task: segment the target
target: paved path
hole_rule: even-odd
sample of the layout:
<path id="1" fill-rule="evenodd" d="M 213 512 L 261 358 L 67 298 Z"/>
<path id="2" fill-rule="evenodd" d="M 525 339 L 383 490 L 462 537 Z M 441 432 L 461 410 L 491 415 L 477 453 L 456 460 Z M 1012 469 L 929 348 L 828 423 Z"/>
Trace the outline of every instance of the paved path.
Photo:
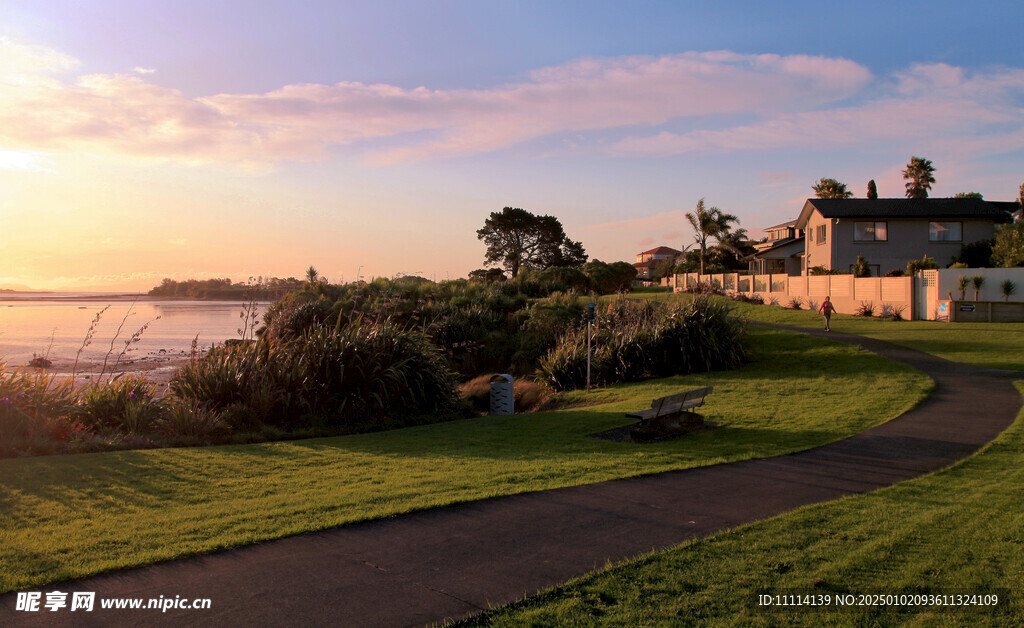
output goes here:
<path id="1" fill-rule="evenodd" d="M 210 611 L 119 611 L 14 613 L 15 594 L 0 596 L 0 626 L 13 619 L 20 625 L 194 625 L 413 626 L 464 616 L 517 599 L 617 561 L 818 502 L 876 489 L 946 466 L 970 454 L 1010 425 L 1022 404 L 1012 381 L 1024 374 L 955 364 L 917 351 L 866 338 L 833 332 L 828 337 L 855 344 L 922 370 L 936 380 L 936 389 L 922 405 L 894 420 L 847 439 L 802 453 L 467 503 L 308 534 L 217 553 L 43 587 L 39 591 L 95 591 L 98 597 L 211 598 Z"/>

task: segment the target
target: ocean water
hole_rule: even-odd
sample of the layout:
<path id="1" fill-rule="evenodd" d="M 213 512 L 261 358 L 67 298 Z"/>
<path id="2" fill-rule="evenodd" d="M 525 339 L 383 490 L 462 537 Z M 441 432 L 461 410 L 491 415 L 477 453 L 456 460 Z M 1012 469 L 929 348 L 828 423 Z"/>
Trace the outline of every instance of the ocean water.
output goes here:
<path id="1" fill-rule="evenodd" d="M 82 350 L 81 361 L 102 361 L 109 352 L 112 360 L 125 348 L 132 335 L 148 323 L 138 342 L 128 344 L 126 358 L 187 353 L 196 337 L 200 348 L 222 343 L 228 338 L 240 338 L 239 329 L 245 321 L 240 317 L 244 304 L 239 302 L 164 300 L 118 294 L 63 293 L 37 294 L 0 293 L 0 360 L 9 367 L 24 366 L 34 355 L 45 355 L 58 366 L 74 360 L 96 315 L 107 306 L 95 327 L 91 343 Z M 256 307 L 261 316 L 268 304 L 262 303 Z"/>

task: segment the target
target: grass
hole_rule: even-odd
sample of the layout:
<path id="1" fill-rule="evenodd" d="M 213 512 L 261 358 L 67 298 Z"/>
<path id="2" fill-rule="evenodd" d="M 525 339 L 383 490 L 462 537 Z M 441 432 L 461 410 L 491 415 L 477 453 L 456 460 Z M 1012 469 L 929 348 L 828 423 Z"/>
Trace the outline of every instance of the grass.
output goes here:
<path id="1" fill-rule="evenodd" d="M 455 502 L 790 452 L 830 442 L 897 416 L 926 396 L 932 382 L 924 375 L 864 351 L 794 333 L 752 328 L 750 337 L 759 361 L 739 370 L 657 380 L 570 395 L 568 400 L 588 406 L 513 417 L 486 417 L 372 434 L 241 446 L 116 452 L 0 460 L 0 592 L 208 551 Z M 703 385 L 716 386 L 703 414 L 721 427 L 678 440 L 642 446 L 598 440 L 585 435 L 628 423 L 622 413 L 645 407 L 651 398 Z"/>
<path id="2" fill-rule="evenodd" d="M 831 322 L 831 330 L 862 335 L 906 346 L 953 361 L 995 368 L 1024 370 L 1024 323 L 951 323 L 932 321 L 895 321 L 833 314 Z M 778 323 L 807 328 L 821 328 L 823 324 L 821 316 L 813 312 L 789 310 L 773 306 L 760 306 L 736 302 L 733 306 L 735 312 L 751 320 Z"/>
<path id="3" fill-rule="evenodd" d="M 471 625 L 522 626 L 750 625 L 874 626 L 1024 625 L 1024 590 L 1020 587 L 1024 566 L 1024 517 L 1019 513 L 1024 487 L 1024 410 L 1009 429 L 973 457 L 945 470 L 871 493 L 804 508 L 663 552 L 593 575 L 467 622 Z M 756 595 L 867 593 L 891 594 L 907 591 L 936 594 L 999 594 L 1000 603 L 992 609 L 863 608 L 830 612 L 805 608 L 767 610 L 756 605 Z M 1016 383 L 1024 394 L 1024 382 Z"/>
<path id="4" fill-rule="evenodd" d="M 894 321 L 840 314 L 833 314 L 830 327 L 835 331 L 862 335 L 917 349 L 953 361 L 995 368 L 1024 370 L 1024 323 L 951 323 L 932 321 Z M 822 316 L 805 309 L 798 311 L 778 306 L 758 305 L 729 301 L 735 313 L 750 320 L 782 324 L 811 329 L 822 329 L 823 321 Z M 660 294 L 638 294 L 637 298 L 664 300 L 679 299 L 680 295 Z M 602 297 L 603 303 L 614 297 Z"/>

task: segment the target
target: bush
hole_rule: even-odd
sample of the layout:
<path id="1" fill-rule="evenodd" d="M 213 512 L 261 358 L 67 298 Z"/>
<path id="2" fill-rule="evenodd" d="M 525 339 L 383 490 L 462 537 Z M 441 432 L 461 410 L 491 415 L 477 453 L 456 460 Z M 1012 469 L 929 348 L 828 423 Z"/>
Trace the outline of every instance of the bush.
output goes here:
<path id="1" fill-rule="evenodd" d="M 917 271 L 924 270 L 939 269 L 939 264 L 934 259 L 925 255 L 921 260 L 912 260 L 908 262 L 906 271 L 907 275 L 913 276 Z"/>
<path id="2" fill-rule="evenodd" d="M 666 303 L 655 305 L 647 301 L 638 303 L 620 300 L 599 315 L 594 336 L 591 367 L 592 383 L 603 384 L 738 367 L 746 361 L 745 327 L 742 322 L 729 316 L 728 306 L 700 295 L 682 303 Z M 585 329 L 571 329 L 541 361 L 537 376 L 556 390 L 564 390 L 586 386 L 587 337 Z"/>
<path id="3" fill-rule="evenodd" d="M 78 405 L 74 411 L 75 418 L 88 428 L 97 431 L 109 430 L 120 431 L 132 435 L 140 435 L 150 431 L 153 424 L 161 415 L 163 410 L 160 401 L 155 398 L 155 388 L 146 378 L 130 375 L 113 380 L 108 383 L 94 383 L 83 392 Z"/>
<path id="4" fill-rule="evenodd" d="M 873 317 L 875 307 L 873 302 L 866 302 L 862 301 L 860 305 L 855 311 L 854 315 L 864 317 Z"/>
<path id="5" fill-rule="evenodd" d="M 262 340 L 251 345 L 212 352 L 196 363 L 182 368 L 171 383 L 172 391 L 189 405 L 212 410 L 223 409 L 223 420 L 236 429 L 250 421 L 277 424 L 290 429 L 318 427 L 350 432 L 385 427 L 413 417 L 445 415 L 455 409 L 455 381 L 445 358 L 423 333 L 402 330 L 390 323 L 372 324 L 359 322 L 340 329 L 318 327 L 289 342 Z"/>
<path id="6" fill-rule="evenodd" d="M 901 277 L 905 275 L 905 271 L 902 269 L 894 269 L 887 272 L 884 276 L 887 277 Z"/>
<path id="7" fill-rule="evenodd" d="M 803 302 L 802 298 L 798 297 L 793 297 L 789 302 L 786 307 L 793 310 L 801 310 L 803 306 Z"/>

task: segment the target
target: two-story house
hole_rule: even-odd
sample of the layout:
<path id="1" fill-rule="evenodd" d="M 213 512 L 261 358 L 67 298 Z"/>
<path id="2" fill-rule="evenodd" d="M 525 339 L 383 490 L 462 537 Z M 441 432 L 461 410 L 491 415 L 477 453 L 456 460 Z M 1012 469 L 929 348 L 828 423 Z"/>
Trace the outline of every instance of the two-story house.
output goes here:
<path id="1" fill-rule="evenodd" d="M 637 270 L 637 279 L 647 280 L 652 278 L 654 269 L 658 265 L 668 259 L 675 260 L 682 252 L 669 247 L 659 246 L 659 247 L 646 251 L 637 254 L 636 261 L 633 265 Z"/>
<path id="2" fill-rule="evenodd" d="M 1011 214 L 1019 206 L 1013 202 L 996 202 L 970 198 L 807 199 L 794 227 L 804 231 L 803 273 L 816 266 L 849 273 L 859 254 L 863 256 L 875 277 L 893 270 L 906 268 L 908 261 L 928 256 L 944 266 L 960 254 L 962 245 L 993 238 L 996 225 L 1012 221 Z"/>
<path id="3" fill-rule="evenodd" d="M 752 274 L 784 274 L 796 276 L 801 275 L 803 268 L 802 260 L 805 245 L 802 231 L 796 227 L 796 220 L 787 222 L 765 229 L 766 241 L 755 245 L 756 252 L 749 257 L 749 269 Z"/>

